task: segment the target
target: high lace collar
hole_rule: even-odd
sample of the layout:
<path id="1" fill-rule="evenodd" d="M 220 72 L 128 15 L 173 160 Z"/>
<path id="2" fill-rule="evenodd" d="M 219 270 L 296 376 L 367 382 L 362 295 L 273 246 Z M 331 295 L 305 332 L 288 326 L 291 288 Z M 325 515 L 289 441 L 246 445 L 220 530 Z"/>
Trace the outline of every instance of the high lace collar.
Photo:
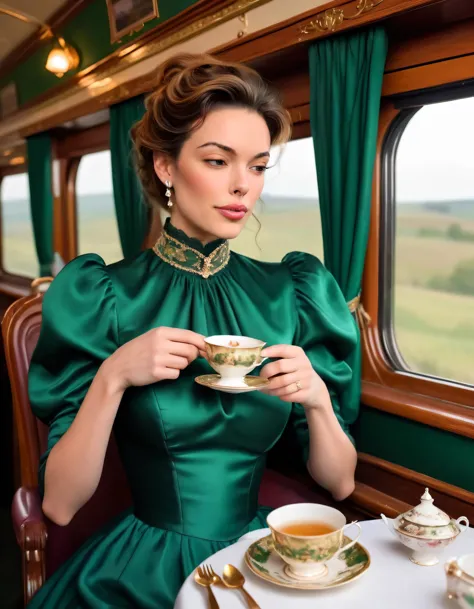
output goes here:
<path id="1" fill-rule="evenodd" d="M 185 232 L 173 226 L 168 218 L 165 223 L 162 233 L 153 249 L 156 254 L 163 260 L 176 268 L 199 275 L 206 279 L 220 271 L 227 265 L 230 255 L 230 249 L 228 241 L 223 239 L 217 239 L 204 246 L 198 239 L 188 237 Z"/>
<path id="2" fill-rule="evenodd" d="M 199 252 L 205 256 L 209 256 L 216 248 L 227 242 L 223 239 L 217 239 L 205 245 L 202 244 L 198 239 L 190 237 L 183 231 L 177 228 L 171 223 L 170 218 L 167 218 L 164 225 L 164 230 L 167 234 L 183 244 Z"/>

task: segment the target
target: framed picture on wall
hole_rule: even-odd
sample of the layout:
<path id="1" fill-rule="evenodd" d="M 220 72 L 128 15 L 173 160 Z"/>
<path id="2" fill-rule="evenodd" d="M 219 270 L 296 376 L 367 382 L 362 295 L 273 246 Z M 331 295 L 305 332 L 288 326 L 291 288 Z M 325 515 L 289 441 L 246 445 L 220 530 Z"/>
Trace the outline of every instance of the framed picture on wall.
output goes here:
<path id="1" fill-rule="evenodd" d="M 158 0 L 106 0 L 108 11 L 109 23 L 111 35 L 111 42 L 117 42 L 124 36 L 138 29 L 146 22 L 152 19 L 159 17 L 158 4 Z"/>

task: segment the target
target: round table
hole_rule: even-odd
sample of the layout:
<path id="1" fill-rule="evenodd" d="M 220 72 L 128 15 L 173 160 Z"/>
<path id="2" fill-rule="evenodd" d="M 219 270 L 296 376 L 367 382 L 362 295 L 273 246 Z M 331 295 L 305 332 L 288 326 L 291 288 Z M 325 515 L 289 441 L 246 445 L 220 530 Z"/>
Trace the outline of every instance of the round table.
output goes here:
<path id="1" fill-rule="evenodd" d="M 245 587 L 262 609 L 314 609 L 318 607 L 329 607 L 339 609 L 453 609 L 453 602 L 447 599 L 444 563 L 451 557 L 474 552 L 474 528 L 469 528 L 454 541 L 442 554 L 438 565 L 429 567 L 418 566 L 409 560 L 410 550 L 401 545 L 380 520 L 361 522 L 362 530 L 360 542 L 368 551 L 371 557 L 371 566 L 362 577 L 344 586 L 324 591 L 299 591 L 273 585 L 254 575 L 245 564 L 244 555 L 251 542 L 268 534 L 269 529 L 261 529 L 245 535 L 236 543 L 209 557 L 205 562 L 211 565 L 220 576 L 226 563 L 230 563 L 239 568 L 246 578 Z M 208 609 L 207 590 L 197 585 L 191 574 L 185 581 L 175 602 L 174 609 Z M 221 609 L 243 609 L 247 606 L 240 591 L 227 589 L 214 585 L 213 590 Z"/>

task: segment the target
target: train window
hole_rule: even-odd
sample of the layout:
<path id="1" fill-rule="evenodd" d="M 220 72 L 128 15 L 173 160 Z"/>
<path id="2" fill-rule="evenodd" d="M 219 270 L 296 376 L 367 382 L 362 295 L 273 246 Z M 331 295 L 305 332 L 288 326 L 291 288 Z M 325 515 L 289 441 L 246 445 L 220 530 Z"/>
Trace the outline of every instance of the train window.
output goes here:
<path id="1" fill-rule="evenodd" d="M 232 249 L 253 258 L 271 262 L 280 261 L 285 254 L 295 250 L 309 252 L 323 259 L 323 247 L 314 151 L 312 137 L 289 141 L 282 152 L 272 150 L 272 157 L 265 175 L 265 187 L 254 211 L 256 218 L 250 218 L 244 230 L 232 244 Z"/>
<path id="2" fill-rule="evenodd" d="M 78 233 L 78 254 L 91 253 L 98 253 L 108 265 L 123 258 L 119 237 L 113 195 L 111 161 L 110 150 L 84 155 L 81 159 L 78 170 L 76 182 L 77 227 Z"/>
<path id="3" fill-rule="evenodd" d="M 382 275 L 382 325 L 385 345 L 395 367 L 416 373 L 466 384 L 474 384 L 474 179 L 474 158 L 472 152 L 474 137 L 474 97 L 426 105 L 417 111 L 407 111 L 401 115 L 386 143 L 385 168 L 386 203 L 383 207 L 386 252 Z"/>
<path id="4" fill-rule="evenodd" d="M 1 182 L 1 215 L 2 237 L 2 252 L 3 270 L 8 273 L 32 278 L 38 276 L 38 262 L 34 243 L 28 179 L 27 173 L 4 176 Z"/>

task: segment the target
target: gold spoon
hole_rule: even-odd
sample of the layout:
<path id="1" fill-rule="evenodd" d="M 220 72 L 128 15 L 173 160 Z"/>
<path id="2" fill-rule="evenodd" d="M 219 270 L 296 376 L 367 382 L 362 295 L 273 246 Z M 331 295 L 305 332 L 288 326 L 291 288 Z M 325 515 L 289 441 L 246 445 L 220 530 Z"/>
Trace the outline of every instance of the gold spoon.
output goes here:
<path id="1" fill-rule="evenodd" d="M 219 606 L 211 588 L 211 586 L 214 582 L 214 578 L 205 567 L 198 567 L 194 574 L 194 578 L 196 583 L 207 588 L 208 592 L 208 600 L 210 609 L 219 609 Z"/>
<path id="2" fill-rule="evenodd" d="M 232 565 L 228 564 L 224 566 L 223 576 L 223 580 L 225 585 L 230 588 L 240 588 L 245 598 L 250 609 L 260 609 L 259 605 L 256 602 L 251 596 L 244 588 L 245 579 L 242 573 L 235 567 Z"/>

